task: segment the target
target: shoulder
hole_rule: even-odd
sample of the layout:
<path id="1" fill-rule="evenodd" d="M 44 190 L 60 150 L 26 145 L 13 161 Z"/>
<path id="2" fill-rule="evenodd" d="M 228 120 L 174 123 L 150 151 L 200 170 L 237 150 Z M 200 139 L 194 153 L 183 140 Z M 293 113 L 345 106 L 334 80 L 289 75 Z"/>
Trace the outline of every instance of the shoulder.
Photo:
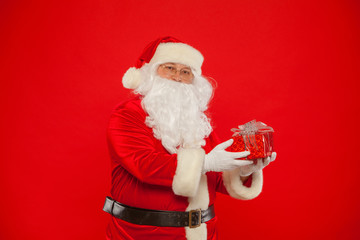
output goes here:
<path id="1" fill-rule="evenodd" d="M 140 112 L 145 113 L 143 108 L 142 107 L 141 103 L 141 99 L 139 96 L 135 96 L 135 97 L 129 99 L 119 103 L 120 104 L 117 104 L 113 110 L 113 113 L 120 112 Z"/>
<path id="2" fill-rule="evenodd" d="M 119 103 L 114 107 L 113 111 L 117 111 L 123 109 L 142 109 L 141 104 L 141 100 L 140 96 L 136 96 L 126 100 Z"/>
<path id="3" fill-rule="evenodd" d="M 138 119 L 142 121 L 146 118 L 146 114 L 141 104 L 141 97 L 137 96 L 130 99 L 124 101 L 116 105 L 113 110 L 111 114 L 111 119 L 118 118 L 133 120 Z"/>

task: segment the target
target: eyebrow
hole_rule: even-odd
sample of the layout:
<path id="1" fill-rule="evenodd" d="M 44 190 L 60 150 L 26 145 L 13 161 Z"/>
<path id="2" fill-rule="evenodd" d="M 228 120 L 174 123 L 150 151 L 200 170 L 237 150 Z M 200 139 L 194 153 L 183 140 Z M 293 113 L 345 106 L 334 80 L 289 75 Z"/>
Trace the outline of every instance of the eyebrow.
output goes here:
<path id="1" fill-rule="evenodd" d="M 180 69 L 187 69 L 191 71 L 191 67 L 184 65 L 184 67 Z M 169 63 L 164 63 L 164 65 L 169 64 L 173 65 L 174 66 L 178 64 L 171 62 L 167 62 Z M 183 65 L 183 64 L 182 63 L 182 65 Z"/>

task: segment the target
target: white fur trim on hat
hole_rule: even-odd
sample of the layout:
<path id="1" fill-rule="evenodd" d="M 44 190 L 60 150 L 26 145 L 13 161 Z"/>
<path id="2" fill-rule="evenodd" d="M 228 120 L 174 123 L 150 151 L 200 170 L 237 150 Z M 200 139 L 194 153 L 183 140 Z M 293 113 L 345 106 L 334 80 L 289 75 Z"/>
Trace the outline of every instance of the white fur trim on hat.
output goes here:
<path id="1" fill-rule="evenodd" d="M 263 179 L 262 170 L 257 171 L 252 174 L 252 180 L 251 187 L 248 187 L 244 186 L 240 178 L 239 171 L 239 169 L 233 169 L 235 170 L 228 171 L 224 171 L 223 174 L 223 181 L 227 191 L 232 197 L 237 199 L 246 200 L 252 199 L 256 197 L 261 193 L 263 184 Z"/>
<path id="2" fill-rule="evenodd" d="M 201 148 L 191 148 L 187 149 L 183 148 L 179 148 L 177 155 L 177 166 L 173 181 L 172 187 L 175 194 L 188 197 L 192 197 L 196 195 L 198 188 L 199 184 L 205 156 L 205 151 Z"/>
<path id="3" fill-rule="evenodd" d="M 127 70 L 122 79 L 123 86 L 126 88 L 131 89 L 135 89 L 140 85 L 141 81 L 141 70 L 134 67 L 132 67 Z"/>
<path id="4" fill-rule="evenodd" d="M 160 43 L 155 52 L 154 55 L 150 61 L 150 63 L 163 63 L 170 62 L 183 64 L 188 66 L 192 68 L 201 76 L 201 67 L 204 59 L 202 55 L 199 51 L 192 47 L 186 44 L 182 43 L 166 42 L 168 43 Z"/>

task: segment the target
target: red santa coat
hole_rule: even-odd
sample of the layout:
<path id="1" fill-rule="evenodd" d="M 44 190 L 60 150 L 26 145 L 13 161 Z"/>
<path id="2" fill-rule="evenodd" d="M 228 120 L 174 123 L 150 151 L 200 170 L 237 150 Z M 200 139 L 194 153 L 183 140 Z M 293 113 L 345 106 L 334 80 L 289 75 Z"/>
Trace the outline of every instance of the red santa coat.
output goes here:
<path id="1" fill-rule="evenodd" d="M 210 151 L 219 143 L 213 132 L 206 140 L 206 144 L 203 148 L 193 149 L 179 149 L 178 154 L 170 154 L 154 136 L 151 128 L 147 127 L 145 123 L 146 114 L 141 105 L 141 100 L 137 97 L 118 105 L 114 110 L 111 116 L 107 134 L 110 154 L 112 162 L 112 185 L 111 192 L 112 198 L 119 202 L 130 206 L 147 209 L 177 211 L 187 211 L 200 208 L 204 210 L 214 203 L 217 191 L 241 199 L 250 199 L 256 197 L 262 190 L 262 171 L 254 173 L 250 179 L 243 185 L 236 170 L 221 173 L 209 172 L 205 175 L 201 174 L 205 154 Z M 197 228 L 167 227 L 146 226 L 129 223 L 112 216 L 107 229 L 107 239 L 134 239 L 138 240 L 161 239 L 197 240 L 202 239 L 217 239 L 216 226 L 216 217 Z"/>

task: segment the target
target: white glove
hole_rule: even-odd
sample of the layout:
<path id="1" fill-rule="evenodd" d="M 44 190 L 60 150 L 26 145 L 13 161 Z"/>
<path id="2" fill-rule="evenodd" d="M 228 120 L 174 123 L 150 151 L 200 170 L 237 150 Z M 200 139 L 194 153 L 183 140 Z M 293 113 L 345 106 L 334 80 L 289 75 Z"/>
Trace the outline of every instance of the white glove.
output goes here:
<path id="1" fill-rule="evenodd" d="M 273 152 L 271 156 L 272 157 L 267 157 L 263 159 L 261 158 L 257 159 L 257 163 L 255 164 L 254 162 L 253 164 L 240 167 L 240 176 L 246 177 L 257 171 L 261 170 L 268 165 L 268 164 L 276 159 L 276 152 Z"/>
<path id="2" fill-rule="evenodd" d="M 232 145 L 233 141 L 233 139 L 224 142 L 218 145 L 214 148 L 209 153 L 205 155 L 205 159 L 203 169 L 203 173 L 209 172 L 210 171 L 219 172 L 253 164 L 253 161 L 241 160 L 236 160 L 236 159 L 245 157 L 249 155 L 250 153 L 249 151 L 237 152 L 231 152 L 225 151 L 226 148 Z"/>

